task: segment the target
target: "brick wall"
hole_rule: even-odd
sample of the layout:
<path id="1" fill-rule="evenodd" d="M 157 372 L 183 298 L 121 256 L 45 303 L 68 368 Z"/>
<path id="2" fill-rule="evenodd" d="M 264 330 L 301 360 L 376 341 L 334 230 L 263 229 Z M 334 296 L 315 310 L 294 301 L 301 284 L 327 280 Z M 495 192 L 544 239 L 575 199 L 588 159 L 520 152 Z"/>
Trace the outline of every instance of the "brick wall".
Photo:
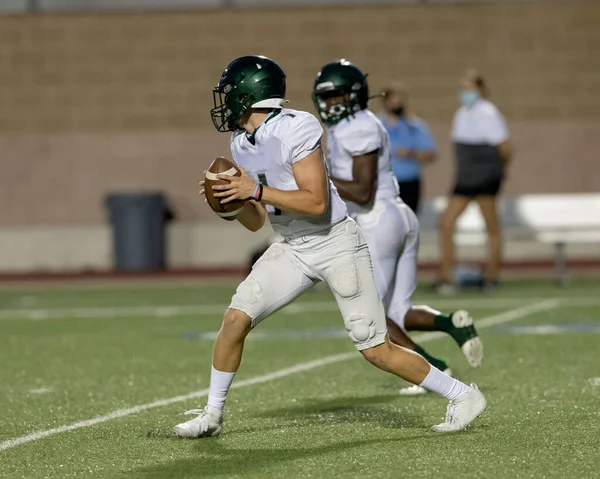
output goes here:
<path id="1" fill-rule="evenodd" d="M 207 112 L 212 105 L 212 89 L 225 65 L 235 57 L 258 52 L 275 58 L 287 72 L 291 107 L 311 110 L 309 95 L 314 75 L 322 64 L 339 57 L 348 57 L 368 72 L 374 90 L 389 80 L 401 78 L 412 86 L 412 102 L 416 112 L 430 122 L 443 153 L 439 162 L 426 171 L 427 196 L 446 192 L 450 188 L 451 159 L 447 141 L 449 122 L 456 105 L 457 78 L 466 66 L 476 66 L 488 76 L 494 101 L 507 116 L 518 151 L 506 193 L 592 191 L 600 190 L 600 173 L 595 165 L 600 145 L 600 3 L 572 1 L 550 5 L 448 5 L 280 10 L 129 14 L 13 16 L 0 17 L 0 204 L 0 226 L 97 223 L 105 218 L 100 200 L 108 190 L 157 188 L 169 192 L 182 219 L 213 218 L 198 198 L 196 183 L 205 165 L 218 154 L 227 154 L 228 136 L 214 132 Z"/>

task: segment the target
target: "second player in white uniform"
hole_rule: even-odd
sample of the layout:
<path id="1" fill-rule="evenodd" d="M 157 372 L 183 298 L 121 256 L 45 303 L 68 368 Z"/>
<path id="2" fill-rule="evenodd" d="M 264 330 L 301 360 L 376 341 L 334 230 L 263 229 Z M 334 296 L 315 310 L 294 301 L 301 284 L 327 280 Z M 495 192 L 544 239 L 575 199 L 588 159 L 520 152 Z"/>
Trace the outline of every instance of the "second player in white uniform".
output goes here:
<path id="1" fill-rule="evenodd" d="M 348 199 L 346 202 L 350 216 L 359 224 L 368 242 L 374 265 L 374 274 L 379 293 L 386 309 L 387 316 L 404 330 L 404 318 L 411 306 L 411 299 L 416 283 L 414 263 L 417 255 L 419 226 L 415 216 L 398 197 L 398 185 L 391 168 L 391 160 L 389 139 L 383 126 L 373 113 L 368 110 L 360 110 L 347 120 L 328 127 L 328 157 L 331 177 L 336 181 L 350 182 L 354 180 L 353 169 L 353 158 L 375 152 L 377 156 L 377 176 L 370 199 L 364 205 Z"/>
<path id="2" fill-rule="evenodd" d="M 222 432 L 224 405 L 236 372 L 240 366 L 245 339 L 251 329 L 272 313 L 288 304 L 318 281 L 328 284 L 336 300 L 349 336 L 365 359 L 381 369 L 438 393 L 450 401 L 445 422 L 433 428 L 440 433 L 463 429 L 484 411 L 487 403 L 483 395 L 474 385 L 469 386 L 448 376 L 413 352 L 390 343 L 387 337 L 385 314 L 372 273 L 371 259 L 366 241 L 355 221 L 348 217 L 346 207 L 328 177 L 321 145 L 322 129 L 317 119 L 309 113 L 285 109 L 285 74 L 275 62 L 261 55 L 238 58 L 227 67 L 214 91 L 215 107 L 210 111 L 217 131 L 232 131 L 231 148 L 233 159 L 241 168 L 241 177 L 216 175 L 227 184 L 212 186 L 214 197 L 225 203 L 235 200 L 246 201 L 236 219 L 249 230 L 255 231 L 263 227 L 267 213 L 274 227 L 284 240 L 272 245 L 238 287 L 224 316 L 222 326 L 215 342 L 207 407 L 189 411 L 197 417 L 174 427 L 177 435 L 189 438 L 216 436 Z"/>
<path id="3" fill-rule="evenodd" d="M 416 287 L 416 274 L 419 239 L 419 225 L 416 215 L 398 198 L 398 184 L 392 171 L 389 135 L 378 118 L 367 109 L 368 89 L 366 77 L 356 66 L 343 59 L 323 66 L 314 83 L 313 99 L 320 116 L 327 126 L 328 156 L 331 178 L 346 202 L 350 216 L 355 220 L 362 230 L 369 246 L 373 262 L 375 280 L 386 311 L 391 337 L 395 342 L 418 352 L 439 369 L 449 371 L 445 362 L 430 355 L 402 333 L 408 330 L 441 330 L 450 334 L 462 349 L 471 365 L 479 366 L 483 359 L 483 347 L 467 311 L 458 311 L 451 315 L 446 315 L 427 307 L 412 307 L 411 299 Z M 414 387 L 403 392 L 416 393 L 427 392 L 422 388 Z"/>

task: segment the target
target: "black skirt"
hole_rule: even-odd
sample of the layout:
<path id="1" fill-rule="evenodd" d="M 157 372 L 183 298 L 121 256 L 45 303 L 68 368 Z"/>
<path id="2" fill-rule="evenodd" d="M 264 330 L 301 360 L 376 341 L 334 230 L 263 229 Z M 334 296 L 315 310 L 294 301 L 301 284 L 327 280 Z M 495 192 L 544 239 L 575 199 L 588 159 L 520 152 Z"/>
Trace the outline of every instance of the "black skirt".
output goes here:
<path id="1" fill-rule="evenodd" d="M 504 177 L 504 167 L 497 146 L 481 144 L 473 144 L 455 143 L 456 169 L 456 174 L 454 187 L 452 193 L 453 195 L 470 197 L 483 196 L 495 196 L 499 193 Z"/>

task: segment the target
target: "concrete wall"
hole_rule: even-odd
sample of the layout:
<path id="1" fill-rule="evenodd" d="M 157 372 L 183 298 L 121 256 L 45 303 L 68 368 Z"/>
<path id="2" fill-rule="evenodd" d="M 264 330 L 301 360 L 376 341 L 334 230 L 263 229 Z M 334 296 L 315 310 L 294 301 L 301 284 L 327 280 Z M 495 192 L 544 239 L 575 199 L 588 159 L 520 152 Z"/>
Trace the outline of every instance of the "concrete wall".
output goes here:
<path id="1" fill-rule="evenodd" d="M 111 269 L 113 265 L 112 234 L 109 226 L 105 224 L 76 226 L 18 227 L 0 229 L 0 272 L 55 271 L 94 271 Z M 229 267 L 245 265 L 250 251 L 274 235 L 268 227 L 257 233 L 252 233 L 240 227 L 235 223 L 223 222 L 218 223 L 212 222 L 176 223 L 167 229 L 167 259 L 170 266 L 176 268 L 194 268 Z"/>
<path id="2" fill-rule="evenodd" d="M 112 238 L 110 228 L 106 225 L 82 226 L 21 227 L 0 230 L 0 273 L 7 272 L 12 273 L 62 271 L 66 272 L 107 270 L 113 268 Z M 167 257 L 170 267 L 183 269 L 198 268 L 238 267 L 247 264 L 251 250 L 262 244 L 272 236 L 269 226 L 257 233 L 250 233 L 234 223 L 196 222 L 175 224 L 168 229 L 167 242 Z M 506 244 L 504 250 L 505 260 L 512 262 L 543 260 L 553 260 L 555 252 L 554 245 L 533 240 L 530 235 L 523 235 L 523 231 L 515 230 L 505 235 Z M 479 238 L 468 235 L 458 236 L 457 254 L 461 261 L 482 261 L 486 256 L 486 247 Z M 432 230 L 424 230 L 421 235 L 419 258 L 421 262 L 430 264 L 439 260 L 438 235 Z M 597 261 L 600 256 L 598 243 L 568 244 L 567 257 L 573 259 Z"/>
<path id="3" fill-rule="evenodd" d="M 205 166 L 217 155 L 228 155 L 228 137 L 213 130 L 208 113 L 213 101 L 211 91 L 226 63 L 242 54 L 263 53 L 279 61 L 288 74 L 291 107 L 311 110 L 309 95 L 314 76 L 320 65 L 337 57 L 348 57 L 368 72 L 373 91 L 393 79 L 403 79 L 411 85 L 413 110 L 429 122 L 442 152 L 439 162 L 425 171 L 427 197 L 447 193 L 452 181 L 452 161 L 448 143 L 449 123 L 456 106 L 457 78 L 466 66 L 476 66 L 488 76 L 494 101 L 507 116 L 518 153 L 505 189 L 506 194 L 599 191 L 600 183 L 597 154 L 600 149 L 600 3 L 573 0 L 549 5 L 531 4 L 340 7 L 249 11 L 245 10 L 140 14 L 84 14 L 0 17 L 0 232 L 27 241 L 34 229 L 42 235 L 53 228 L 94 231 L 107 221 L 101 200 L 108 191 L 139 189 L 161 189 L 170 195 L 180 220 L 211 231 L 223 226 L 197 197 L 197 182 Z M 84 258 L 106 257 L 105 247 L 86 242 L 79 263 L 68 244 L 78 244 L 80 236 L 60 236 L 68 265 L 83 264 Z M 10 245 L 0 252 L 0 267 L 10 263 Z M 206 234 L 197 239 L 206 248 Z"/>

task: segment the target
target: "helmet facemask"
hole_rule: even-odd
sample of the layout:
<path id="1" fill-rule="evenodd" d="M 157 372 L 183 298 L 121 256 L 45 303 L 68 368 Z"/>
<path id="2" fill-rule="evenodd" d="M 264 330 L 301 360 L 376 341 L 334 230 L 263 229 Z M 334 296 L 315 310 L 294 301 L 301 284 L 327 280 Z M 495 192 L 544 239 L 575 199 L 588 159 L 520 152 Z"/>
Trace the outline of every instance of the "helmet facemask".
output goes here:
<path id="1" fill-rule="evenodd" d="M 318 86 L 313 95 L 313 102 L 318 112 L 320 117 L 325 124 L 331 126 L 337 124 L 342 120 L 351 116 L 363 108 L 360 104 L 357 93 L 361 86 L 358 84 L 349 89 L 341 88 L 335 88 L 331 89 L 323 88 L 320 92 Z M 334 99 L 340 99 L 337 101 L 331 101 Z"/>
<path id="2" fill-rule="evenodd" d="M 367 75 L 350 62 L 344 59 L 340 59 L 324 66 L 317 74 L 313 88 L 312 99 L 320 117 L 325 124 L 329 126 L 335 125 L 341 121 L 354 115 L 358 112 L 367 108 L 369 99 L 368 86 L 366 79 Z"/>
<path id="3" fill-rule="evenodd" d="M 220 132 L 234 131 L 240 129 L 239 121 L 242 117 L 251 107 L 254 102 L 254 96 L 243 94 L 240 95 L 236 94 L 237 87 L 229 84 L 224 86 L 219 84 L 213 90 L 213 95 L 214 107 L 210 112 L 213 123 L 216 129 Z"/>

